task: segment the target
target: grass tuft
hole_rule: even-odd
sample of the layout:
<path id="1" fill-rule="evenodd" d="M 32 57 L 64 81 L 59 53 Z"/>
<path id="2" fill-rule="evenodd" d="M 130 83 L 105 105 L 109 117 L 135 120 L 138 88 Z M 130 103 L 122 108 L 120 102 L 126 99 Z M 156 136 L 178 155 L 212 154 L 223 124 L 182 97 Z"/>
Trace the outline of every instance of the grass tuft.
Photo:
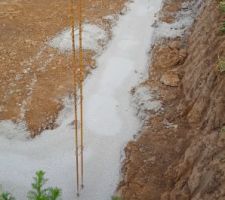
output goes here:
<path id="1" fill-rule="evenodd" d="M 225 12 L 225 1 L 223 0 L 221 0 L 219 4 L 219 7 L 222 12 Z"/>
<path id="2" fill-rule="evenodd" d="M 225 126 L 221 128 L 220 133 L 220 134 L 224 134 L 225 132 Z"/>
<path id="3" fill-rule="evenodd" d="M 220 31 L 223 33 L 225 33 L 225 22 L 223 22 L 221 28 L 220 26 Z"/>
<path id="4" fill-rule="evenodd" d="M 225 73 L 225 58 L 218 58 L 217 69 L 218 67 L 219 72 L 223 73 L 224 71 Z"/>

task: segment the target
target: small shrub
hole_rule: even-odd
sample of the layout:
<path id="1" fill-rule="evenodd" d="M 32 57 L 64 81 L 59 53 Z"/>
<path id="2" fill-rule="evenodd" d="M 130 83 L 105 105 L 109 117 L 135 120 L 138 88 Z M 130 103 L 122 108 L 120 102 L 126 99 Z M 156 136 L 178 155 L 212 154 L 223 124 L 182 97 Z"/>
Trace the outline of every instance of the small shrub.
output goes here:
<path id="1" fill-rule="evenodd" d="M 220 133 L 222 133 L 220 134 L 225 133 L 225 126 L 221 128 Z"/>
<path id="2" fill-rule="evenodd" d="M 225 73 L 225 58 L 218 58 L 217 69 L 218 67 L 219 72 L 223 73 L 224 71 Z"/>
<path id="3" fill-rule="evenodd" d="M 223 33 L 225 33 L 225 23 L 224 21 L 221 27 L 220 26 L 220 31 Z"/>
<path id="4" fill-rule="evenodd" d="M 36 173 L 36 177 L 34 177 L 34 183 L 32 183 L 32 190 L 28 192 L 28 200 L 57 200 L 61 195 L 61 190 L 58 188 L 43 188 L 43 187 L 47 181 L 48 180 L 44 177 L 45 173 L 46 172 L 41 171 L 37 171 Z"/>
<path id="5" fill-rule="evenodd" d="M 32 190 L 28 192 L 27 198 L 29 199 L 27 200 L 58 200 L 61 196 L 61 191 L 60 189 L 56 187 L 54 188 L 50 187 L 46 188 L 43 188 L 47 181 L 48 180 L 44 177 L 45 173 L 46 172 L 41 171 L 37 171 L 36 174 L 35 178 L 34 176 L 34 181 L 32 184 Z M 0 191 L 0 200 L 17 200 L 9 193 L 5 192 L 1 193 Z"/>
<path id="6" fill-rule="evenodd" d="M 221 2 L 220 0 L 219 6 L 221 11 L 224 12 L 225 12 L 225 1 L 223 0 Z"/>

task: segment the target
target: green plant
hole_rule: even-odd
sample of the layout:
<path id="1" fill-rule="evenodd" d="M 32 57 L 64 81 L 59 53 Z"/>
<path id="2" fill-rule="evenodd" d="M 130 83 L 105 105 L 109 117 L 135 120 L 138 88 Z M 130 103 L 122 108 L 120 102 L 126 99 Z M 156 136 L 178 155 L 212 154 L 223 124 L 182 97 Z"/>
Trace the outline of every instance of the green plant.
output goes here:
<path id="1" fill-rule="evenodd" d="M 113 198 L 112 196 L 112 200 L 123 200 L 119 197 L 114 196 Z"/>
<path id="2" fill-rule="evenodd" d="M 58 188 L 57 187 L 53 188 L 54 187 L 43 188 L 47 181 L 49 181 L 43 176 L 45 176 L 45 172 L 40 170 L 36 172 L 36 176 L 34 178 L 34 183 L 32 183 L 32 190 L 28 192 L 27 198 L 29 199 L 27 200 L 58 200 L 61 196 L 61 190 Z M 0 200 L 16 200 L 10 193 L 6 192 L 0 192 Z"/>
<path id="3" fill-rule="evenodd" d="M 224 21 L 221 27 L 220 26 L 220 31 L 223 33 L 225 33 L 225 23 Z"/>
<path id="4" fill-rule="evenodd" d="M 225 126 L 221 128 L 220 133 L 225 133 Z"/>
<path id="5" fill-rule="evenodd" d="M 225 13 L 225 0 L 220 0 L 219 5 L 220 10 Z M 220 26 L 220 31 L 223 33 L 225 33 L 225 21 L 223 21 L 223 23 L 221 27 Z"/>
<path id="6" fill-rule="evenodd" d="M 217 66 L 218 70 L 222 73 L 225 72 L 225 58 L 218 58 L 218 61 Z"/>
<path id="7" fill-rule="evenodd" d="M 225 12 L 225 1 L 223 0 L 219 2 L 219 6 L 221 11 L 224 12 Z"/>
<path id="8" fill-rule="evenodd" d="M 7 192 L 4 192 L 0 194 L 0 200 L 15 200 L 15 199 L 11 194 Z"/>
<path id="9" fill-rule="evenodd" d="M 49 187 L 51 188 L 43 188 L 43 187 L 46 183 L 48 180 L 44 177 L 45 173 L 46 172 L 41 171 L 37 171 L 36 173 L 36 177 L 34 177 L 34 183 L 32 183 L 32 190 L 28 192 L 28 200 L 57 200 L 61 195 L 61 190 L 58 188 L 57 187 L 55 188 Z"/>

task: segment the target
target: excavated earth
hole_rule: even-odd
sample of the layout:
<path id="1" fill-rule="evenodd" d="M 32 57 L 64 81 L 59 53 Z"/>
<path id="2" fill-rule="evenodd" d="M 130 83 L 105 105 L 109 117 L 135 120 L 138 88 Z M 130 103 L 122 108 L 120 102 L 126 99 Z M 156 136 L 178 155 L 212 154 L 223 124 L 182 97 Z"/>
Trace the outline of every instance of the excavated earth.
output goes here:
<path id="1" fill-rule="evenodd" d="M 225 19 L 225 15 L 219 9 L 219 1 L 215 0 L 205 0 L 199 15 L 191 29 L 186 33 L 184 37 L 178 37 L 174 39 L 165 39 L 155 44 L 153 50 L 152 61 L 150 65 L 148 86 L 159 94 L 162 101 L 164 110 L 160 113 L 152 114 L 137 139 L 129 143 L 125 149 L 126 157 L 122 168 L 123 178 L 118 188 L 118 192 L 124 200 L 225 200 L 225 134 L 223 126 L 225 125 L 225 74 L 218 69 L 219 60 L 225 57 L 225 35 L 221 33 L 220 29 L 221 25 Z M 176 0 L 169 0 L 164 3 L 160 20 L 167 23 L 173 23 L 177 12 L 181 9 L 181 4 L 186 1 Z"/>
<path id="2" fill-rule="evenodd" d="M 183 38 L 167 39 L 155 44 L 153 48 L 152 61 L 150 65 L 149 80 L 145 83 L 159 95 L 163 105 L 163 111 L 151 115 L 137 139 L 129 143 L 125 149 L 126 158 L 122 168 L 123 178 L 117 190 L 124 200 L 225 200 L 225 134 L 223 127 L 225 123 L 225 74 L 218 70 L 218 58 L 225 58 L 225 35 L 220 32 L 221 25 L 225 19 L 225 15 L 219 11 L 218 0 L 205 0 L 200 14 L 192 27 Z M 31 135 L 39 134 L 42 130 L 54 127 L 54 121 L 62 107 L 62 98 L 73 91 L 70 54 L 64 55 L 45 45 L 49 39 L 64 28 L 69 26 L 68 9 L 68 1 L 56 0 L 46 4 L 45 0 L 1 0 L 0 8 L 0 120 L 11 120 L 18 122 L 25 120 Z M 105 0 L 103 6 L 100 0 L 90 0 L 86 4 L 85 15 L 87 20 L 100 25 L 107 30 L 112 24 L 106 20 L 102 20 L 102 17 L 112 14 L 118 14 L 124 5 L 125 0 Z M 160 20 L 169 24 L 174 22 L 176 14 L 185 0 L 165 0 L 161 13 Z M 85 65 L 88 72 L 94 65 L 94 52 L 85 51 L 87 60 Z"/>
<path id="3" fill-rule="evenodd" d="M 69 53 L 65 54 L 60 53 L 46 44 L 50 39 L 70 25 L 69 12 L 69 1 L 61 0 L 49 1 L 47 4 L 45 0 L 0 0 L 0 84 L 0 120 L 12 120 L 15 122 L 25 122 L 32 136 L 37 134 L 46 129 L 51 129 L 55 127 L 54 123 L 58 113 L 62 108 L 64 97 L 72 92 L 73 85 L 71 63 L 71 57 Z M 86 0 L 84 7 L 84 16 L 86 21 L 92 24 L 96 24 L 107 31 L 111 29 L 112 24 L 111 20 L 103 17 L 110 15 L 119 14 L 124 6 L 125 0 Z M 89 50 L 85 50 L 85 67 L 87 74 L 95 65 L 94 57 L 95 53 Z"/>

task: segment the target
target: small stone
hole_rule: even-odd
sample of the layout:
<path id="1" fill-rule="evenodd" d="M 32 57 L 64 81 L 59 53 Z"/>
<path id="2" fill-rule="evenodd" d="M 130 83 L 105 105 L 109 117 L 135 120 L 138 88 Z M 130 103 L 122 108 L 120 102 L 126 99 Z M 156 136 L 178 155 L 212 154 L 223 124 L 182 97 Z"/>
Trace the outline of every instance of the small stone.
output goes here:
<path id="1" fill-rule="evenodd" d="M 172 49 L 178 49 L 178 51 L 181 47 L 181 42 L 179 41 L 173 41 L 169 43 L 168 46 Z"/>
<path id="2" fill-rule="evenodd" d="M 177 74 L 169 72 L 170 73 L 166 73 L 163 75 L 162 76 L 160 80 L 160 82 L 168 86 L 175 87 L 177 87 L 179 84 L 180 80 Z"/>
<path id="3" fill-rule="evenodd" d="M 171 68 L 177 66 L 183 58 L 179 55 L 179 50 L 175 48 L 173 49 L 168 46 L 164 47 L 161 47 L 156 50 L 153 56 L 153 67 L 161 69 Z"/>
<path id="4" fill-rule="evenodd" d="M 160 200 L 170 200 L 170 195 L 167 191 L 166 193 L 162 194 Z"/>

